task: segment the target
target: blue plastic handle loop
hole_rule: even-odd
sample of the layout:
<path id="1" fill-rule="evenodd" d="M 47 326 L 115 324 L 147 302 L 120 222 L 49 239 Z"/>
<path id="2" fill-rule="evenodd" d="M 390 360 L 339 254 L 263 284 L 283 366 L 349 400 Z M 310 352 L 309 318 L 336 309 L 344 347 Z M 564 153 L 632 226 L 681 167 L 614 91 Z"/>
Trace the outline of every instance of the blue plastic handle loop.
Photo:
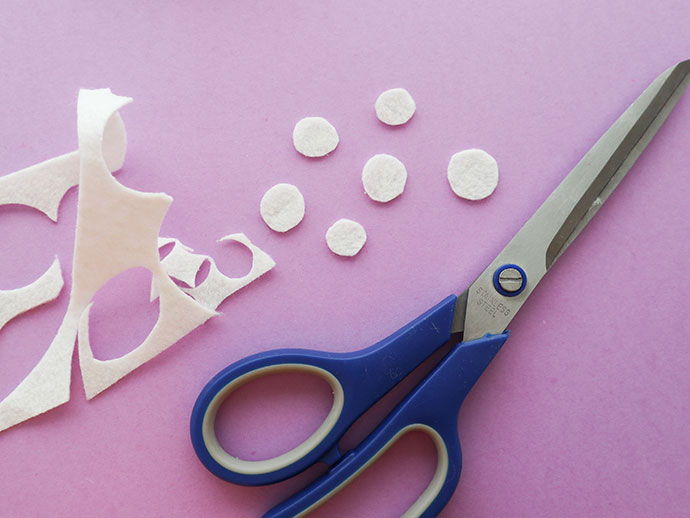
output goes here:
<path id="1" fill-rule="evenodd" d="M 430 518 L 437 516 L 449 501 L 456 488 L 460 475 L 462 460 L 457 424 L 459 409 L 467 394 L 507 339 L 508 332 L 498 335 L 487 335 L 482 338 L 456 345 L 442 361 L 389 415 L 357 448 L 348 453 L 324 475 L 306 488 L 266 513 L 263 518 L 294 518 L 304 516 L 342 489 L 405 433 L 416 428 L 430 434 L 436 446 L 439 460 L 434 476 L 424 492 L 403 516 L 407 518 L 417 517 Z"/>
<path id="2" fill-rule="evenodd" d="M 191 438 L 196 454 L 208 470 L 224 480 L 243 485 L 262 485 L 277 482 L 298 474 L 319 460 L 332 464 L 342 460 L 336 443 L 356 419 L 430 355 L 450 339 L 456 296 L 451 295 L 406 326 L 369 348 L 351 353 L 335 353 L 298 349 L 275 350 L 251 356 L 230 365 L 215 376 L 201 392 L 193 408 L 190 424 Z M 217 440 L 214 427 L 216 415 L 223 401 L 241 385 L 258 377 L 285 370 L 305 371 L 320 376 L 329 383 L 334 393 L 333 405 L 324 422 L 309 438 L 292 450 L 275 458 L 262 461 L 248 461 L 235 458 L 224 450 Z"/>

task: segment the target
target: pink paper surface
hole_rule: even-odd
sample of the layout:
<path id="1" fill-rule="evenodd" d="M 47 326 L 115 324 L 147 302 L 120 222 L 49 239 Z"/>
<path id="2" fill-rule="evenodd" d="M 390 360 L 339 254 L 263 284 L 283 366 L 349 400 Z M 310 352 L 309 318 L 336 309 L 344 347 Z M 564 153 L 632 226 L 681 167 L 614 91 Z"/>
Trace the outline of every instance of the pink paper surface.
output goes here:
<path id="1" fill-rule="evenodd" d="M 76 100 L 79 87 L 107 87 L 136 101 L 122 111 L 129 138 L 127 158 L 117 180 L 137 190 L 168 193 L 175 198 L 161 231 L 214 258 L 226 274 L 240 276 L 249 269 L 250 256 L 242 247 L 215 243 L 221 236 L 241 231 L 276 260 L 276 268 L 219 306 L 222 314 L 90 402 L 84 396 L 75 354 L 71 402 L 0 434 L 0 516 L 74 516 L 257 517 L 323 471 L 320 466 L 281 484 L 250 489 L 223 482 L 206 471 L 194 454 L 188 435 L 189 412 L 200 390 L 219 369 L 249 354 L 287 345 L 342 352 L 360 349 L 381 339 L 448 295 L 468 285 L 626 106 L 665 68 L 690 56 L 688 1 L 478 2 L 136 2 L 2 2 L 0 14 L 0 175 L 76 149 Z M 687 517 L 690 505 L 690 326 L 688 322 L 690 186 L 690 94 L 686 94 L 643 156 L 590 225 L 549 274 L 511 325 L 511 338 L 464 403 L 458 422 L 464 457 L 460 486 L 441 517 Z M 261 459 L 287 450 L 309 434 L 329 408 L 329 392 L 316 380 L 285 376 L 246 387 L 218 423 L 224 445 L 245 459 Z M 425 487 L 435 468 L 434 446 L 425 435 L 406 437 L 356 481 L 311 517 L 399 517 Z M 77 191 L 69 191 L 56 223 L 28 207 L 0 206 L 0 290 L 23 286 L 40 276 L 57 253 L 70 282 Z M 146 272 L 136 271 L 115 280 L 97 299 L 92 314 L 92 344 L 98 358 L 114 358 L 135 347 L 155 322 L 157 303 L 149 304 Z M 0 332 L 0 398 L 5 397 L 36 364 L 53 337 L 69 301 L 67 288 L 56 301 L 13 321 Z M 451 154 L 470 147 L 484 148 L 497 159 L 501 176 L 496 193 L 482 202 L 468 202 L 454 197 L 444 175 Z M 377 204 L 364 194 L 360 178 L 362 165 L 375 153 L 390 153 L 403 161 L 409 173 L 405 194 L 388 205 Z M 305 221 L 284 236 L 272 232 L 259 217 L 259 201 L 266 190 L 278 182 L 295 183 L 306 197 Z M 300 156 L 292 147 L 291 130 L 299 118 L 323 115 L 337 128 L 342 142 L 331 156 L 314 161 Z M 353 259 L 336 258 L 325 246 L 325 230 L 341 216 L 362 222 L 370 238 L 361 253 Z M 417 113 L 405 127 L 391 128 L 375 119 L 374 102 L 383 89 L 406 87 L 417 102 Z M 368 414 L 344 441 L 352 447 L 393 402 L 388 400 Z"/>

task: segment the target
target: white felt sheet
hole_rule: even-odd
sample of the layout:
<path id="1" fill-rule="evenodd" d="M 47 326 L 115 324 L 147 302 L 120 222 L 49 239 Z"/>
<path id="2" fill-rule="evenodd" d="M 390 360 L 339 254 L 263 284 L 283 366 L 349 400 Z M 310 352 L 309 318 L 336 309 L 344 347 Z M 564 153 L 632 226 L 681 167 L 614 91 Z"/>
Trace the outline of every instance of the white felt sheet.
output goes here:
<path id="1" fill-rule="evenodd" d="M 17 316 L 21 314 L 53 300 L 58 296 L 64 284 L 59 261 L 56 257 L 48 270 L 35 281 L 28 285 L 20 288 L 9 290 L 0 290 L 0 331 L 5 324 Z"/>
<path id="2" fill-rule="evenodd" d="M 16 204 L 30 206 L 44 213 L 53 221 L 57 221 L 59 204 L 67 191 L 79 183 L 80 151 L 74 151 L 7 175 L 0 177 L 0 205 L 9 204 Z M 122 167 L 126 151 L 126 136 L 124 124 L 119 114 L 116 113 L 107 123 L 103 136 L 103 157 L 109 171 L 114 172 Z"/>
<path id="3" fill-rule="evenodd" d="M 104 159 L 102 144 L 106 123 L 131 99 L 114 95 L 108 89 L 80 91 L 78 105 L 78 124 L 80 171 L 73 276 L 69 305 L 61 326 L 43 357 L 27 376 L 0 404 L 0 431 L 69 401 L 72 353 L 81 322 L 84 329 L 90 303 L 97 290 L 118 274 L 134 267 L 144 266 L 153 272 L 161 296 L 159 320 L 146 340 L 134 350 L 120 358 L 103 362 L 94 359 L 86 337 L 79 342 L 80 362 L 87 397 L 92 397 L 163 350 L 215 314 L 185 295 L 163 271 L 159 257 L 157 240 L 160 225 L 172 199 L 164 194 L 142 193 L 122 186 L 111 175 Z"/>
<path id="4" fill-rule="evenodd" d="M 32 205 L 55 220 L 60 200 L 69 187 L 79 183 L 76 232 L 69 305 L 57 333 L 39 362 L 27 376 L 0 404 L 0 432 L 69 401 L 72 355 L 78 337 L 79 362 L 86 396 L 90 399 L 166 349 L 195 328 L 217 314 L 214 309 L 226 298 L 276 266 L 271 257 L 256 246 L 243 233 L 225 236 L 221 241 L 235 240 L 248 247 L 253 255 L 252 270 L 242 278 L 231 278 L 223 275 L 209 256 L 197 254 L 174 238 L 158 238 L 161 223 L 173 199 L 164 193 L 144 193 L 123 186 L 114 179 L 110 170 L 121 166 L 124 155 L 124 127 L 118 113 L 131 99 L 114 95 L 108 89 L 80 91 L 78 106 L 79 150 L 14 174 L 2 185 L 13 186 L 14 194 L 5 196 L 5 202 Z M 102 286 L 121 273 L 136 267 L 144 267 L 152 272 L 153 283 L 160 299 L 158 320 L 145 340 L 121 357 L 104 361 L 94 358 L 89 339 L 89 315 L 93 297 Z M 25 288 L 0 292 L 0 327 L 17 313 L 56 297 L 63 285 L 57 258 L 46 274 Z M 194 286 L 196 274 L 205 260 L 210 260 L 211 269 L 208 277 L 198 286 Z M 158 248 L 172 242 L 176 244 L 162 262 Z M 187 283 L 190 287 L 184 291 L 173 282 L 170 276 Z M 79 175 L 73 176 L 77 159 Z M 12 302 L 3 303 L 3 296 Z"/>
<path id="5" fill-rule="evenodd" d="M 237 291 L 271 270 L 275 265 L 273 259 L 265 252 L 255 245 L 242 232 L 222 237 L 219 242 L 233 241 L 241 243 L 252 252 L 252 266 L 248 274 L 242 277 L 234 278 L 226 276 L 218 269 L 214 260 L 210 258 L 210 269 L 207 278 L 195 288 L 184 289 L 192 297 L 210 310 L 215 310 L 224 300 Z"/>
<path id="6" fill-rule="evenodd" d="M 191 287 L 195 287 L 196 276 L 202 265 L 209 257 L 205 255 L 193 253 L 193 249 L 185 245 L 178 240 L 173 238 L 159 238 L 158 242 L 159 248 L 174 241 L 174 245 L 170 253 L 163 258 L 161 262 L 163 269 L 169 277 L 182 282 Z M 151 282 L 151 289 L 150 300 L 153 301 L 158 297 L 158 291 L 155 282 Z"/>

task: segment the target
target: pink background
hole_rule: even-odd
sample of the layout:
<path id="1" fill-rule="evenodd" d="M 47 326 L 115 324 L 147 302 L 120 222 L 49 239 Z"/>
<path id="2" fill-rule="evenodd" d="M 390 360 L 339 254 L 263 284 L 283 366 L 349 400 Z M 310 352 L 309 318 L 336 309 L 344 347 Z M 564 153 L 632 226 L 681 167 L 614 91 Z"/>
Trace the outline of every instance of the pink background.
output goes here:
<path id="1" fill-rule="evenodd" d="M 129 0 L 109 3 L 4 1 L 0 7 L 0 175 L 76 149 L 76 100 L 79 87 L 107 87 L 136 101 L 121 112 L 130 138 L 126 164 L 117 179 L 136 190 L 169 192 L 175 200 L 163 224 L 162 235 L 177 237 L 200 253 L 212 254 L 226 274 L 240 276 L 249 268 L 250 254 L 240 247 L 215 244 L 222 235 L 242 231 L 277 261 L 276 269 L 224 302 L 217 317 L 92 401 L 85 401 L 75 354 L 71 402 L 0 434 L 0 515 L 9 517 L 66 516 L 256 517 L 323 471 L 318 467 L 293 480 L 262 488 L 239 487 L 214 478 L 196 459 L 188 435 L 189 412 L 201 388 L 220 368 L 249 354 L 287 345 L 350 352 L 379 340 L 449 294 L 469 284 L 625 107 L 665 68 L 690 56 L 690 3 L 684 0 L 418 2 L 394 0 L 371 2 L 140 2 Z M 690 386 L 688 236 L 690 213 L 690 95 L 684 97 L 646 152 L 597 217 L 563 257 L 511 325 L 512 337 L 465 402 L 458 421 L 465 460 L 460 485 L 442 517 L 687 517 L 690 507 Z M 317 381 L 289 376 L 252 385 L 233 398 L 233 416 L 224 413 L 220 426 L 225 446 L 246 459 L 260 459 L 285 451 L 307 436 L 330 405 L 329 395 Z M 410 435 L 313 517 L 398 517 L 424 488 L 435 468 L 434 446 L 424 435 Z M 39 277 L 57 254 L 70 278 L 77 191 L 72 189 L 61 206 L 58 225 L 29 207 L 0 206 L 0 290 L 22 286 Z M 138 345 L 156 319 L 157 307 L 147 303 L 147 277 L 137 272 L 116 279 L 97 296 L 92 322 L 92 341 L 98 358 L 115 358 Z M 12 321 L 0 333 L 0 399 L 8 395 L 43 355 L 69 302 L 66 288 L 57 301 Z M 495 194 L 474 204 L 454 197 L 444 175 L 451 154 L 470 147 L 484 148 L 498 159 L 501 178 Z M 268 230 L 257 213 L 261 195 L 278 181 L 296 184 L 305 196 L 308 211 L 302 225 L 283 236 Z M 404 195 L 384 206 L 364 196 L 360 169 L 370 156 L 385 151 L 404 161 L 410 175 Z M 330 157 L 312 161 L 297 154 L 291 144 L 291 130 L 300 117 L 322 115 L 336 126 L 342 142 Z M 380 91 L 399 86 L 409 89 L 419 109 L 408 125 L 392 129 L 377 121 L 372 107 Z M 328 226 L 343 216 L 364 224 L 370 240 L 354 260 L 330 254 L 323 238 Z M 385 409 L 377 407 L 344 442 L 354 444 Z"/>

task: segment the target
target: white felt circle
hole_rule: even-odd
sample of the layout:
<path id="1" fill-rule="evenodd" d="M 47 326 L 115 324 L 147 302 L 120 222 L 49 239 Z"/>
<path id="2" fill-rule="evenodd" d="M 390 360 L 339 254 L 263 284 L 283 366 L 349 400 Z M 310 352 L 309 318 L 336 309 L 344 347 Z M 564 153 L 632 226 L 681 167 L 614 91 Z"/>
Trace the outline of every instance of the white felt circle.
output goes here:
<path id="1" fill-rule="evenodd" d="M 403 163 L 393 156 L 386 154 L 377 154 L 368 160 L 363 169 L 362 174 L 362 180 L 364 188 L 369 197 L 374 200 L 380 202 L 388 202 L 399 196 L 403 192 L 407 178 L 407 172 Z"/>
<path id="2" fill-rule="evenodd" d="M 265 223 L 273 230 L 279 232 L 285 232 L 293 228 L 301 222 L 305 213 L 305 203 L 302 195 L 298 188 L 290 184 L 282 183 L 274 186 L 267 191 L 262 198 L 260 204 L 260 214 Z"/>
<path id="3" fill-rule="evenodd" d="M 375 103 L 375 109 L 378 119 L 388 125 L 401 125 L 405 123 L 414 115 L 416 108 L 415 102 L 407 90 L 400 88 L 396 88 L 382 92 Z"/>
<path id="4" fill-rule="evenodd" d="M 498 166 L 496 160 L 485 151 L 478 149 L 468 149 L 455 154 L 450 159 L 447 172 L 449 182 L 452 189 L 457 196 L 470 200 L 481 200 L 492 194 L 498 184 Z"/>
<path id="5" fill-rule="evenodd" d="M 293 143 L 297 151 L 308 157 L 321 157 L 333 151 L 337 146 L 339 142 L 339 137 L 335 128 L 325 119 L 321 117 L 308 117 L 299 121 L 295 126 L 293 133 Z"/>
<path id="6" fill-rule="evenodd" d="M 347 219 L 340 219 L 329 228 L 326 234 L 326 241 L 330 250 L 337 255 L 350 257 L 356 255 L 364 245 L 367 239 L 366 232 L 362 225 L 354 221 Z"/>

